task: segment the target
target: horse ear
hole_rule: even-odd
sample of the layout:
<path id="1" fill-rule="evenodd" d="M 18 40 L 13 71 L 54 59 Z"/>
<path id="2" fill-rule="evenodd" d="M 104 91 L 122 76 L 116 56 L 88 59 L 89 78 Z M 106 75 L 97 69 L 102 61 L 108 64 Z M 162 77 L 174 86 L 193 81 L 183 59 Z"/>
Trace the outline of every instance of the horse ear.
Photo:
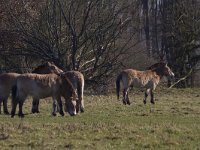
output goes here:
<path id="1" fill-rule="evenodd" d="M 47 64 L 47 66 L 51 66 L 51 62 L 48 61 Z"/>
<path id="2" fill-rule="evenodd" d="M 51 65 L 55 65 L 55 64 L 52 60 L 50 63 Z"/>

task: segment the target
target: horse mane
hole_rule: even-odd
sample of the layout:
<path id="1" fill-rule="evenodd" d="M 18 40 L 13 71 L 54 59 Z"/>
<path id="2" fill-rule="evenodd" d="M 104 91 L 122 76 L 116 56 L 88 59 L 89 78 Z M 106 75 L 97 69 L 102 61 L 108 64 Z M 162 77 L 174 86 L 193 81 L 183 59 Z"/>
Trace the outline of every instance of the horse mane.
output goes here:
<path id="1" fill-rule="evenodd" d="M 31 72 L 34 73 L 39 73 L 40 75 L 40 73 L 44 74 L 49 73 L 57 73 L 55 74 L 62 72 L 62 70 L 56 66 L 53 62 L 48 62 L 44 63 L 40 65 Z M 50 67 L 55 67 L 53 69 Z"/>
<path id="2" fill-rule="evenodd" d="M 162 67 L 166 65 L 167 64 L 163 62 L 159 62 L 157 63 L 156 63 L 147 68 L 147 70 L 155 70 L 160 67 L 162 66 Z"/>
<path id="3" fill-rule="evenodd" d="M 44 63 L 40 65 L 32 71 L 32 73 L 36 73 L 42 70 L 48 66 L 52 65 L 51 64 L 51 62 L 47 62 L 45 63 Z"/>
<path id="4" fill-rule="evenodd" d="M 156 74 L 160 76 L 162 79 L 163 73 L 163 69 L 167 64 L 163 62 L 158 62 L 160 63 L 156 63 L 149 67 L 148 70 L 153 71 L 151 72 L 156 72 Z"/>

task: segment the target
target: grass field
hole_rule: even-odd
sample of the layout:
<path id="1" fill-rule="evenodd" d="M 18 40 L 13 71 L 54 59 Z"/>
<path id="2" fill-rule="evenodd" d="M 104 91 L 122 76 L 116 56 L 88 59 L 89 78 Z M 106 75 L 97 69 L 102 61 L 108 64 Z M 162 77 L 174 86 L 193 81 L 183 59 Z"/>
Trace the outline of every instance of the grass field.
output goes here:
<path id="1" fill-rule="evenodd" d="M 40 114 L 30 114 L 31 104 L 31 99 L 27 100 L 24 107 L 24 113 L 28 113 L 23 120 L 15 116 L 15 119 L 5 115 L 0 115 L 0 149 L 18 149 L 22 150 L 33 149 L 77 149 L 81 150 L 88 149 L 97 149 L 101 150 L 113 149 L 117 150 L 150 149 L 171 149 L 200 150 L 200 89 L 157 89 L 155 93 L 156 103 L 153 108 L 148 101 L 146 105 L 142 104 L 143 92 L 137 91 L 134 95 L 132 90 L 131 92 L 130 99 L 132 103 L 130 106 L 124 106 L 121 101 L 117 101 L 115 94 L 111 94 L 107 96 L 85 95 L 85 112 L 71 118 L 67 113 L 63 118 L 58 113 L 56 117 L 51 117 L 51 100 L 41 100 L 40 110 Z"/>

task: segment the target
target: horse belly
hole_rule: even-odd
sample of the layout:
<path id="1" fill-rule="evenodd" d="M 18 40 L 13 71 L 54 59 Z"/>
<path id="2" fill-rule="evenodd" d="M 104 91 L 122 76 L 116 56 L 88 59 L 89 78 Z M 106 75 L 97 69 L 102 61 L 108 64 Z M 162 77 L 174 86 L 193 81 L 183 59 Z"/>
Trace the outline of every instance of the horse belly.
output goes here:
<path id="1" fill-rule="evenodd" d="M 156 84 L 152 81 L 150 81 L 146 83 L 145 88 L 150 89 L 151 89 L 155 90 Z"/>
<path id="2" fill-rule="evenodd" d="M 144 87 L 144 86 L 141 81 L 142 80 L 136 79 L 135 78 L 132 82 L 131 86 L 138 88 Z"/>
<path id="3" fill-rule="evenodd" d="M 36 98 L 44 98 L 53 96 L 54 92 L 53 93 L 52 88 L 48 87 L 39 87 L 32 89 L 32 91 L 30 93 L 30 95 Z"/>
<path id="4" fill-rule="evenodd" d="M 30 84 L 26 84 L 24 81 L 24 83 L 20 82 L 18 82 L 18 93 L 19 97 L 24 97 L 28 96 L 28 95 L 33 97 L 36 98 L 44 98 L 49 97 L 53 94 L 51 94 L 52 92 L 51 88 L 47 86 L 41 86 L 43 87 L 39 86 L 36 82 L 27 82 Z"/>

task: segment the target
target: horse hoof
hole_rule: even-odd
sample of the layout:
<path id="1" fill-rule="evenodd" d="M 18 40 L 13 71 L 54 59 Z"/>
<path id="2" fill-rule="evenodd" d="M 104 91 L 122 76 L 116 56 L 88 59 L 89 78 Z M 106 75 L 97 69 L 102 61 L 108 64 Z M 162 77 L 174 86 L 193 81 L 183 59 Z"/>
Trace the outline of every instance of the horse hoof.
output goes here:
<path id="1" fill-rule="evenodd" d="M 84 109 L 82 107 L 80 111 L 81 111 L 82 114 L 84 111 Z"/>
<path id="2" fill-rule="evenodd" d="M 146 104 L 146 101 L 143 101 L 144 104 Z"/>
<path id="3" fill-rule="evenodd" d="M 63 116 L 64 116 L 64 112 L 61 112 L 60 115 Z"/>
<path id="4" fill-rule="evenodd" d="M 39 110 L 35 109 L 32 109 L 32 113 L 39 113 Z"/>
<path id="5" fill-rule="evenodd" d="M 7 111 L 4 112 L 5 115 L 9 115 L 10 113 Z"/>
<path id="6" fill-rule="evenodd" d="M 56 113 L 54 112 L 53 111 L 52 116 L 56 116 Z"/>
<path id="7" fill-rule="evenodd" d="M 17 115 L 21 118 L 24 118 L 24 114 L 22 113 L 21 113 Z"/>
<path id="8" fill-rule="evenodd" d="M 127 104 L 130 105 L 130 102 L 128 100 Z"/>
<path id="9" fill-rule="evenodd" d="M 123 104 L 126 105 L 126 103 L 127 102 L 123 101 Z"/>
<path id="10" fill-rule="evenodd" d="M 151 101 L 151 104 L 155 104 L 155 102 L 153 101 Z"/>
<path id="11" fill-rule="evenodd" d="M 15 115 L 11 115 L 11 118 L 14 118 Z"/>
<path id="12" fill-rule="evenodd" d="M 23 118 L 24 118 L 24 115 L 22 115 L 18 117 Z"/>

